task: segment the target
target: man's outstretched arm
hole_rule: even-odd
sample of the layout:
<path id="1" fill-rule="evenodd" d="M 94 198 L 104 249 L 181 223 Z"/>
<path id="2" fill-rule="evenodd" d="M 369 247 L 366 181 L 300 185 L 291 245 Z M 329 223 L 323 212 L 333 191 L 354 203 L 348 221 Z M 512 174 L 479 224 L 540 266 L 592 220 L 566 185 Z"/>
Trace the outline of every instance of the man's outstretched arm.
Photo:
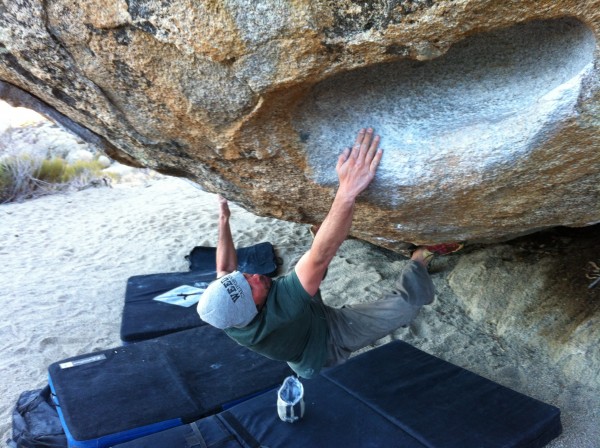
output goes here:
<path id="1" fill-rule="evenodd" d="M 216 252 L 216 266 L 217 278 L 237 270 L 237 255 L 233 241 L 229 221 L 231 213 L 226 199 L 218 195 L 220 210 L 218 225 L 218 240 Z"/>
<path id="2" fill-rule="evenodd" d="M 314 295 L 318 290 L 328 266 L 339 248 L 348 235 L 351 227 L 356 199 L 359 194 L 367 188 L 374 178 L 382 156 L 382 150 L 378 149 L 379 141 L 379 136 L 373 137 L 373 129 L 361 129 L 358 134 L 353 147 L 345 149 L 338 159 L 336 170 L 339 181 L 339 186 L 330 211 L 321 225 L 316 235 L 310 250 L 303 255 L 295 267 L 296 273 L 303 287 L 310 295 Z"/>

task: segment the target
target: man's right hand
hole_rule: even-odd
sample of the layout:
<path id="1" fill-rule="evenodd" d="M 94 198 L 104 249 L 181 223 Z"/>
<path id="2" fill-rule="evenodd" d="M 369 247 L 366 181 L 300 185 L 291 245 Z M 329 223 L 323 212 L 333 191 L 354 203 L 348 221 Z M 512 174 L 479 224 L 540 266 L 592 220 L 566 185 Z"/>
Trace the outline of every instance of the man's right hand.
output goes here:
<path id="1" fill-rule="evenodd" d="M 343 153 L 339 156 L 336 168 L 339 180 L 339 193 L 346 195 L 348 199 L 354 200 L 359 194 L 367 188 L 374 178 L 383 153 L 378 147 L 380 139 L 377 135 L 373 138 L 373 129 L 369 128 L 360 130 L 352 148 L 346 148 Z"/>

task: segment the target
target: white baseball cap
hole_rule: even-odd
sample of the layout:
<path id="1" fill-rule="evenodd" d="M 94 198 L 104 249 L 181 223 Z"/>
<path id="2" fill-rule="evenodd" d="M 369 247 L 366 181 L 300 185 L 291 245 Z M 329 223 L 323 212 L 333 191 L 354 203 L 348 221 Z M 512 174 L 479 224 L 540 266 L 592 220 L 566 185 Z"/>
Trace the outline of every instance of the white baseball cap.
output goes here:
<path id="1" fill-rule="evenodd" d="M 249 324 L 258 313 L 256 306 L 252 297 L 252 292 L 249 284 L 242 273 L 237 270 L 212 282 L 203 293 L 198 303 L 197 310 L 202 320 L 217 328 L 223 329 L 231 327 L 241 328 Z"/>

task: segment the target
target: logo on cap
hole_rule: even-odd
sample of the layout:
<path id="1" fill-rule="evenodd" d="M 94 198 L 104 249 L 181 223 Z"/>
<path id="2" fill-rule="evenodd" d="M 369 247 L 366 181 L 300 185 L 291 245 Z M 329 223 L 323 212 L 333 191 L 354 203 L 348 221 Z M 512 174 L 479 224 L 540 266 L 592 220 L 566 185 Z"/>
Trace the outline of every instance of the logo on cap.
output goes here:
<path id="1" fill-rule="evenodd" d="M 223 285 L 229 295 L 231 299 L 234 303 L 241 297 L 244 295 L 243 291 L 236 281 L 230 276 L 225 276 L 220 280 L 222 285 Z"/>

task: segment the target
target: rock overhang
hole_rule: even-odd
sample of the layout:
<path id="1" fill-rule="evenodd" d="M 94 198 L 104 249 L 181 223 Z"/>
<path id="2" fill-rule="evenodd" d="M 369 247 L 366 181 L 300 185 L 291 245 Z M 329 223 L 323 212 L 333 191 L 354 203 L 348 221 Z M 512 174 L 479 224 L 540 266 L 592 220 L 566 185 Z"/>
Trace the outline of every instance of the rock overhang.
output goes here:
<path id="1" fill-rule="evenodd" d="M 597 40 L 600 28 L 600 1 L 521 2 L 517 5 L 474 0 L 373 2 L 368 5 L 351 0 L 283 3 L 272 0 L 231 0 L 222 3 L 122 1 L 81 4 L 72 0 L 35 1 L 9 4 L 0 20 L 0 79 L 29 92 L 94 134 L 115 157 L 194 180 L 210 191 L 220 192 L 257 214 L 313 224 L 324 218 L 335 190 L 334 167 L 338 152 L 352 141 L 357 128 L 371 124 L 382 136 L 385 155 L 373 186 L 359 198 L 352 235 L 395 250 L 408 244 L 452 240 L 496 242 L 556 225 L 581 226 L 600 221 L 600 83 Z"/>

